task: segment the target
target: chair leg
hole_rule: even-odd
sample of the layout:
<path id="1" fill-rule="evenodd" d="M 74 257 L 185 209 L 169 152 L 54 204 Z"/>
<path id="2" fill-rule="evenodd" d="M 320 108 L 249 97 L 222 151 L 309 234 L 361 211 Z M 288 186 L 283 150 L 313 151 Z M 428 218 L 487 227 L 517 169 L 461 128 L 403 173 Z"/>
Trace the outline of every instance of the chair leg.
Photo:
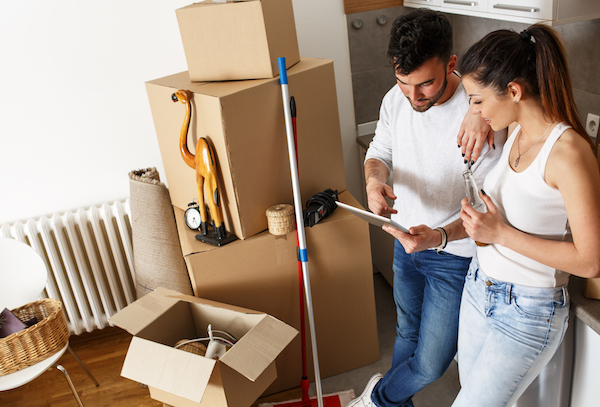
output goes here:
<path id="1" fill-rule="evenodd" d="M 99 387 L 99 384 L 89 371 L 84 364 L 72 349 L 69 344 L 68 346 L 68 350 L 88 376 L 92 381 L 94 383 L 95 387 Z"/>
<path id="2" fill-rule="evenodd" d="M 60 365 L 54 365 L 53 367 L 62 372 L 71 390 L 73 395 L 78 403 L 79 407 L 84 407 L 84 406 L 72 382 L 68 373 L 64 367 Z"/>

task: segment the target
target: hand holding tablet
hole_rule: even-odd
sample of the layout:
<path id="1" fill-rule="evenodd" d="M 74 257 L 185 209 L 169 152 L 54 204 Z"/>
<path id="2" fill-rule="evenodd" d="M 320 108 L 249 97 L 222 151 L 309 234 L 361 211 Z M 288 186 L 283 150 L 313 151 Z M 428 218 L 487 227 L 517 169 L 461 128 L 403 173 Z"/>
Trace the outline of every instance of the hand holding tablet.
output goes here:
<path id="1" fill-rule="evenodd" d="M 336 204 L 341 208 L 345 209 L 349 211 L 353 214 L 365 220 L 374 225 L 381 227 L 386 224 L 391 226 L 405 233 L 409 233 L 407 229 L 401 225 L 394 221 L 390 219 L 356 207 L 351 206 L 342 202 L 336 201 Z"/>

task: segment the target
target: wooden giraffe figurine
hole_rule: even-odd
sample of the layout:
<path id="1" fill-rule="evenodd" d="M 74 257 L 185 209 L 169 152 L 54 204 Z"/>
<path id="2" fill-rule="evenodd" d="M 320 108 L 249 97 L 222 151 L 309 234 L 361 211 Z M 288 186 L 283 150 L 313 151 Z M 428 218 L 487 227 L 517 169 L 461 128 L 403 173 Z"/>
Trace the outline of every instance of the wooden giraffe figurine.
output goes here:
<path id="1" fill-rule="evenodd" d="M 190 152 L 187 146 L 187 137 L 190 125 L 191 111 L 191 102 L 192 92 L 185 90 L 179 90 L 171 95 L 173 103 L 178 101 L 186 105 L 186 112 L 184 122 L 181 129 L 180 136 L 180 152 L 185 163 L 196 171 L 196 184 L 198 196 L 198 200 L 201 217 L 201 231 L 202 235 L 207 235 L 208 229 L 208 217 L 204 197 L 204 191 L 207 191 L 207 199 L 213 223 L 214 232 L 217 239 L 223 239 L 227 235 L 223 221 L 220 203 L 218 185 L 218 173 L 216 163 L 216 155 L 214 149 L 207 139 L 203 137 L 198 139 L 195 155 Z"/>

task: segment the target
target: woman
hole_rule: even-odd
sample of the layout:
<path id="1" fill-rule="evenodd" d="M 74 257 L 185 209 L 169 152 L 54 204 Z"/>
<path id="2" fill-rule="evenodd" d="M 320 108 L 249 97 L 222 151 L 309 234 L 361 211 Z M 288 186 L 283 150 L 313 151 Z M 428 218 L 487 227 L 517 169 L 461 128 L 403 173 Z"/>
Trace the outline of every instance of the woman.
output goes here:
<path id="1" fill-rule="evenodd" d="M 550 360 L 560 344 L 567 326 L 569 307 L 567 285 L 570 274 L 586 277 L 600 277 L 600 175 L 594 150 L 576 111 L 563 45 L 551 27 L 535 24 L 519 34 L 513 31 L 501 30 L 491 33 L 472 46 L 462 58 L 460 71 L 475 114 L 479 114 L 496 130 L 508 127 L 510 136 L 505 145 L 502 157 L 486 177 L 481 195 L 489 211 L 484 214 L 477 212 L 463 198 L 461 216 L 465 229 L 472 239 L 489 245 L 479 247 L 466 278 L 460 312 L 458 358 L 461 389 L 453 406 L 511 406 Z"/>

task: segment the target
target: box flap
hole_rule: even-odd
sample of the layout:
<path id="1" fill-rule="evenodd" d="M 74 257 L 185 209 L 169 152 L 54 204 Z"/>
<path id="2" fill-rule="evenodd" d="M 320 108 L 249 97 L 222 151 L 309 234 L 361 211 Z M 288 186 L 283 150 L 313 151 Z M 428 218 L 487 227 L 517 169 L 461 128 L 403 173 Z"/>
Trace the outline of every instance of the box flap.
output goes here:
<path id="1" fill-rule="evenodd" d="M 297 330 L 281 321 L 274 318 L 266 314 L 265 317 L 233 347 L 219 360 L 250 380 L 255 381 L 261 375 L 283 350 L 298 334 Z"/>
<path id="2" fill-rule="evenodd" d="M 126 330 L 133 335 L 137 335 L 140 331 L 146 327 L 160 316 L 168 309 L 174 306 L 179 300 L 171 296 L 176 295 L 181 295 L 178 292 L 160 287 L 154 291 L 137 300 L 126 307 L 109 319 L 110 323 Z"/>
<path id="3" fill-rule="evenodd" d="M 189 303 L 205 305 L 218 308 L 221 308 L 245 314 L 266 314 L 263 312 L 257 311 L 246 308 L 236 306 L 203 298 L 196 297 L 191 295 L 186 295 L 174 292 L 171 292 L 176 294 L 169 296 L 173 299 L 184 301 Z"/>
<path id="4" fill-rule="evenodd" d="M 197 93 L 201 93 L 200 88 L 211 82 L 192 82 L 189 76 L 189 71 L 184 71 L 178 73 L 148 81 L 145 83 L 148 84 L 169 87 L 169 88 L 178 89 L 184 88 L 191 91 Z"/>
<path id="5" fill-rule="evenodd" d="M 216 361 L 192 353 L 179 350 L 134 336 L 127 353 L 121 374 L 124 377 L 197 402 L 201 401 L 215 366 Z"/>

